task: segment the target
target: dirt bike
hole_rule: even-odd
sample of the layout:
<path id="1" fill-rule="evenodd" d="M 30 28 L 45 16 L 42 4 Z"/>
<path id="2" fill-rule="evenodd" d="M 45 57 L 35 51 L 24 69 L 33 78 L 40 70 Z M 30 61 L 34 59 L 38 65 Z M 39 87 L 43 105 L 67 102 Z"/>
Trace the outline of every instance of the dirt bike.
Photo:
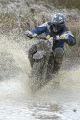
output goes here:
<path id="1" fill-rule="evenodd" d="M 30 88 L 33 90 L 31 91 L 35 91 L 40 88 L 46 84 L 52 79 L 52 75 L 54 70 L 54 54 L 52 50 L 52 43 L 48 40 L 44 40 L 44 37 L 36 37 L 40 40 L 39 41 L 36 45 L 37 49 L 37 51 L 33 56 L 34 63 L 33 64 L 30 77 Z"/>

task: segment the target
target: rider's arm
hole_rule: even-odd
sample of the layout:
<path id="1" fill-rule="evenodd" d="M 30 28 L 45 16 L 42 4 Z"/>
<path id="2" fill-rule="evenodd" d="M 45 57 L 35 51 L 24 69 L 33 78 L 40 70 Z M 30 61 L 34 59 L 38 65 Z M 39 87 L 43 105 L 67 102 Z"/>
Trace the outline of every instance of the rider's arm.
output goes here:
<path id="1" fill-rule="evenodd" d="M 37 27 L 31 31 L 28 30 L 23 33 L 30 38 L 38 37 L 36 36 L 39 35 L 43 33 L 46 35 L 44 36 L 46 36 L 50 35 L 49 26 L 47 22 Z"/>
<path id="2" fill-rule="evenodd" d="M 31 31 L 33 35 L 35 34 L 39 35 L 43 33 L 45 33 L 47 36 L 49 33 L 49 29 L 48 31 L 47 23 L 45 23 L 37 27 Z"/>
<path id="3" fill-rule="evenodd" d="M 68 45 L 72 46 L 76 44 L 76 40 L 73 35 L 70 31 L 67 31 L 67 32 L 60 36 L 60 39 L 67 43 Z"/>

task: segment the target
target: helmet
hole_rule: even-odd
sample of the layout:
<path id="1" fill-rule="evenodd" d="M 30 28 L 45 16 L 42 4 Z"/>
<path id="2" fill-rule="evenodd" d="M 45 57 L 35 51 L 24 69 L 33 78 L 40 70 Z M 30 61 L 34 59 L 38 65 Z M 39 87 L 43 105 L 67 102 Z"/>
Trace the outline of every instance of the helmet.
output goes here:
<path id="1" fill-rule="evenodd" d="M 64 28 L 65 24 L 65 16 L 63 14 L 59 13 L 57 14 L 55 14 L 52 18 L 51 22 L 53 26 L 53 30 L 54 32 L 58 32 Z"/>

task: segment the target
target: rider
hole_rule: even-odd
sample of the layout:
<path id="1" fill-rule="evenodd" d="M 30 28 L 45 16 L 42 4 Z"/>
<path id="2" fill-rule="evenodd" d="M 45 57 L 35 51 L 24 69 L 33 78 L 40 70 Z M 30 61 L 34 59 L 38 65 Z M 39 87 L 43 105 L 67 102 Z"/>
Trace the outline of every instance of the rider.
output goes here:
<path id="1" fill-rule="evenodd" d="M 57 72 L 59 69 L 62 63 L 64 52 L 64 43 L 66 43 L 70 46 L 72 46 L 76 44 L 76 40 L 71 32 L 71 30 L 70 32 L 66 26 L 66 22 L 65 17 L 62 13 L 58 13 L 56 14 L 53 16 L 52 17 L 52 18 L 51 22 L 47 22 L 37 27 L 31 31 L 28 31 L 25 33 L 27 36 L 33 38 L 31 37 L 36 37 L 36 36 L 41 34 L 44 33 L 45 33 L 45 34 L 47 38 L 52 37 L 53 37 L 53 45 L 52 49 L 54 52 L 54 72 Z M 36 53 L 37 50 L 36 45 L 34 45 L 29 49 L 29 53 L 28 56 L 32 67 L 33 63 L 33 57 L 32 57 L 34 53 Z"/>

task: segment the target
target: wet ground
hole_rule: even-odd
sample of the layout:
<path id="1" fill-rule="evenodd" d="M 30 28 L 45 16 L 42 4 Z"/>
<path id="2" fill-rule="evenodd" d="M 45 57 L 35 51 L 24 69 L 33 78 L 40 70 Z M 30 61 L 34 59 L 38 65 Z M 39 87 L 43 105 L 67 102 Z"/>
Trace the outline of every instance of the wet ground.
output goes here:
<path id="1" fill-rule="evenodd" d="M 21 79 L 17 78 L 6 80 L 0 82 L 0 119 L 2 120 L 6 119 L 7 120 L 44 120 L 79 120 L 80 116 L 80 84 L 79 77 L 80 79 L 79 69 L 77 70 L 64 71 L 64 73 L 61 71 L 60 75 L 55 78 L 55 80 L 51 81 L 48 85 L 44 86 L 41 90 L 38 91 L 34 94 L 30 94 L 27 88 L 28 87 L 27 83 L 25 86 L 25 80 L 21 81 Z M 56 80 L 57 82 L 54 81 Z M 25 87 L 26 85 L 26 89 Z"/>

